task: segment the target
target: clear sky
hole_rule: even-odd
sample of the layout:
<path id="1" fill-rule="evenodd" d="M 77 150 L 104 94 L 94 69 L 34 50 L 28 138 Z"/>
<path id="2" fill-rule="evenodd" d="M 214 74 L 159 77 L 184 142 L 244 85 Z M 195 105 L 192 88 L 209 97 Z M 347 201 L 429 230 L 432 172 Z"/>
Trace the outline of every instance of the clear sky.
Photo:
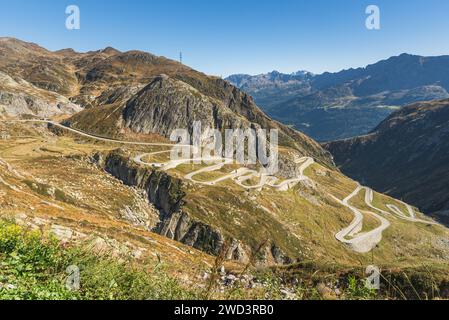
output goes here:
<path id="1" fill-rule="evenodd" d="M 318 73 L 325 71 L 337 71 L 344 68 L 363 66 L 402 52 L 424 55 L 434 55 L 449 54 L 449 1 L 444 0 L 223 0 L 11 0 L 0 0 L 0 35 L 16 37 L 23 40 L 35 42 L 51 50 L 71 47 L 78 51 L 96 50 L 110 45 L 120 50 L 138 49 L 175 59 L 179 59 L 179 52 L 183 51 L 184 63 L 205 73 L 226 76 L 233 73 L 257 74 L 275 70 L 283 72 L 306 70 Z M 378 5 L 381 11 L 381 30 L 369 30 L 365 28 L 365 8 L 370 4 Z M 65 8 L 70 4 L 78 5 L 81 12 L 81 29 L 68 31 L 65 27 Z"/>

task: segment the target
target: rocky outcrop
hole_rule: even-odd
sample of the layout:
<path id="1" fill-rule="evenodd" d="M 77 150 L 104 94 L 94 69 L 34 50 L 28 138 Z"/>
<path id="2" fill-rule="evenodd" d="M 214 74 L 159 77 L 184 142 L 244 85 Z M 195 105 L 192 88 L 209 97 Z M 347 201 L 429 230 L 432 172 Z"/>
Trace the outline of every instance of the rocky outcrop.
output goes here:
<path id="1" fill-rule="evenodd" d="M 277 265 L 278 264 L 289 264 L 293 263 L 293 260 L 284 253 L 279 247 L 272 243 L 270 253 Z"/>
<path id="2" fill-rule="evenodd" d="M 249 262 L 253 249 L 230 235 L 225 235 L 217 228 L 194 218 L 184 207 L 185 201 L 185 194 L 183 182 L 179 179 L 175 178 L 164 172 L 142 167 L 130 161 L 128 156 L 120 151 L 120 149 L 106 155 L 99 153 L 93 156 L 91 160 L 102 167 L 109 173 L 127 185 L 136 187 L 145 190 L 149 201 L 159 212 L 159 222 L 152 231 L 213 255 L 219 255 L 224 249 L 226 258 L 239 261 L 245 263 Z M 258 263 L 267 264 L 289 264 L 293 262 L 276 244 L 269 243 L 264 250 L 263 259 Z"/>
<path id="3" fill-rule="evenodd" d="M 22 79 L 18 78 L 14 79 L 4 72 L 0 72 L 0 115 L 11 117 L 30 116 L 45 117 L 49 117 L 63 114 L 70 115 L 82 110 L 78 105 L 72 103 L 66 98 L 54 93 L 48 93 L 43 90 L 36 87 Z"/>
<path id="4" fill-rule="evenodd" d="M 124 126 L 137 133 L 157 133 L 168 138 L 174 129 L 185 129 L 192 133 L 195 120 L 201 122 L 203 131 L 207 128 L 218 129 L 223 132 L 227 129 L 253 129 L 278 130 L 280 145 L 294 148 L 302 155 L 308 155 L 314 157 L 318 162 L 332 166 L 333 164 L 329 154 L 314 141 L 298 132 L 271 120 L 257 108 L 252 98 L 227 82 L 220 79 L 206 81 L 199 84 L 188 78 L 182 81 L 163 74 L 152 78 L 151 82 L 127 102 L 122 114 Z M 206 89 L 207 81 L 213 81 Z"/>
<path id="5" fill-rule="evenodd" d="M 228 111 L 229 122 L 225 120 L 225 111 L 220 102 L 210 99 L 203 95 L 194 88 L 185 83 L 178 80 L 172 79 L 165 75 L 162 75 L 155 78 L 142 90 L 132 99 L 128 102 L 123 112 L 123 117 L 125 122 L 125 126 L 136 132 L 143 133 L 152 133 L 156 132 L 168 138 L 174 129 L 186 129 L 191 133 L 193 129 L 193 125 L 194 121 L 200 121 L 203 128 L 220 128 L 227 124 L 231 128 L 243 127 L 244 119 L 234 116 Z"/>
<path id="6" fill-rule="evenodd" d="M 184 211 L 182 207 L 185 194 L 182 189 L 182 182 L 178 179 L 174 178 L 163 172 L 149 170 L 130 163 L 128 159 L 116 152 L 112 152 L 103 159 L 98 154 L 95 158 L 95 161 L 103 166 L 106 171 L 126 184 L 144 189 L 147 193 L 148 199 L 159 211 L 159 224 L 155 227 L 153 231 L 170 238 L 211 254 L 219 254 L 224 242 L 224 237 L 220 232 L 212 227 L 201 222 L 193 219 Z"/>
<path id="7" fill-rule="evenodd" d="M 50 103 L 47 101 L 28 95 L 0 90 L 0 114 L 10 117 L 31 116 L 42 118 L 46 118 L 62 114 L 70 115 L 76 113 L 82 109 L 71 103 L 62 103 L 56 102 Z"/>

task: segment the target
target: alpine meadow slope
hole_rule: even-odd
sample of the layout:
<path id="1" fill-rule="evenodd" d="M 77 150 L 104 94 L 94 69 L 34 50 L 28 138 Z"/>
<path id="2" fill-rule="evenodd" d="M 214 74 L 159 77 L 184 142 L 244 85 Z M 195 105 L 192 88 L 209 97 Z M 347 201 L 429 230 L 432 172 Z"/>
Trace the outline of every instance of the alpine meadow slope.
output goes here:
<path id="1" fill-rule="evenodd" d="M 10 38 L 0 38 L 0 133 L 0 213 L 4 219 L 13 220 L 25 227 L 49 230 L 68 244 L 89 243 L 93 248 L 119 257 L 124 255 L 146 267 L 147 260 L 166 266 L 168 272 L 189 287 L 207 287 L 202 276 L 214 274 L 223 263 L 228 271 L 240 276 L 248 270 L 276 270 L 288 276 L 308 270 L 311 287 L 331 276 L 337 282 L 355 270 L 374 264 L 397 276 L 403 271 L 418 277 L 420 294 L 430 295 L 436 282 L 442 296 L 448 294 L 449 230 L 406 203 L 370 189 L 347 177 L 337 169 L 329 152 L 311 138 L 270 118 L 258 108 L 252 97 L 224 80 L 206 75 L 177 62 L 140 51 L 121 52 L 112 48 L 83 53 L 68 49 L 52 52 L 33 44 Z M 241 165 L 219 156 L 211 163 L 177 162 L 170 158 L 172 144 L 168 139 L 172 130 L 180 128 L 192 131 L 194 120 L 221 131 L 228 129 L 279 129 L 279 173 L 266 175 L 258 165 Z M 431 280 L 421 281 L 426 270 L 431 270 Z"/>
<path id="2" fill-rule="evenodd" d="M 448 195 L 449 159 L 449 99 L 429 102 L 412 104 L 392 114 L 368 135 L 328 143 L 323 145 L 333 154 L 338 165 L 344 173 L 353 178 L 363 182 L 377 190 L 415 205 L 425 212 L 437 216 L 443 223 L 449 224 L 449 199 Z"/>

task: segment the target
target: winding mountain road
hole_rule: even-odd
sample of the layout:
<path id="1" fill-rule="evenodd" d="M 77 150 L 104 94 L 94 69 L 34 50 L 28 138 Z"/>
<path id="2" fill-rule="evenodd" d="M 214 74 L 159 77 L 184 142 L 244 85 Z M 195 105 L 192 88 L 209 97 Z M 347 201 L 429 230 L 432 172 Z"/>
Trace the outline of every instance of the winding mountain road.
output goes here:
<path id="1" fill-rule="evenodd" d="M 349 226 L 338 232 L 335 236 L 337 240 L 348 245 L 353 250 L 360 253 L 365 253 L 371 251 L 382 239 L 382 232 L 390 226 L 390 222 L 386 219 L 372 212 L 366 212 L 370 214 L 380 222 L 380 226 L 368 232 L 362 233 L 364 216 L 361 210 L 349 204 L 349 201 L 356 196 L 360 192 L 367 188 L 358 185 L 354 191 L 347 197 L 343 200 L 340 200 L 333 196 L 332 196 L 337 202 L 351 210 L 354 214 L 354 219 Z M 367 201 L 367 197 L 365 193 L 365 202 Z"/>
<path id="2" fill-rule="evenodd" d="M 79 135 L 84 137 L 94 139 L 100 141 L 129 145 L 155 146 L 165 146 L 172 147 L 176 145 L 167 143 L 154 143 L 140 142 L 126 141 L 109 138 L 103 137 L 97 135 L 89 134 L 77 129 L 72 128 L 50 120 L 36 119 L 31 119 L 29 120 L 0 120 L 0 122 L 5 123 L 41 123 L 50 124 L 56 127 L 58 127 L 68 131 Z M 190 145 L 178 145 L 176 146 L 183 147 L 190 147 Z"/>
<path id="3" fill-rule="evenodd" d="M 191 181 L 198 184 L 213 186 L 220 182 L 231 179 L 240 186 L 246 189 L 260 189 L 266 186 L 271 187 L 280 191 L 285 191 L 293 187 L 301 181 L 309 179 L 304 175 L 304 171 L 315 162 L 311 157 L 304 157 L 295 159 L 295 164 L 302 164 L 299 168 L 300 173 L 298 177 L 296 178 L 287 179 L 278 183 L 279 179 L 272 175 L 266 174 L 262 168 L 261 171 L 252 170 L 242 167 L 214 180 L 206 181 L 201 181 L 194 179 L 194 176 L 203 173 L 221 170 L 224 166 L 234 163 L 234 159 L 218 157 L 209 157 L 189 159 L 170 160 L 170 161 L 164 163 L 150 162 L 143 161 L 143 158 L 170 152 L 170 150 L 142 154 L 135 157 L 134 160 L 137 164 L 152 166 L 166 170 L 173 169 L 183 164 L 199 162 L 210 163 L 217 162 L 214 164 L 200 169 L 184 176 L 184 179 Z M 260 178 L 259 183 L 255 185 L 247 185 L 242 183 L 253 178 Z"/>
<path id="4" fill-rule="evenodd" d="M 195 146 L 164 143 L 153 143 L 125 141 L 107 138 L 86 133 L 49 120 L 0 120 L 0 122 L 30 122 L 50 124 L 81 136 L 101 141 L 121 144 L 151 146 L 162 146 L 171 147 L 171 149 L 149 153 L 139 154 L 132 160 L 141 165 L 151 166 L 166 171 L 182 165 L 196 162 L 212 164 L 185 175 L 185 179 L 197 184 L 213 186 L 223 181 L 231 179 L 238 185 L 245 189 L 261 189 L 265 187 L 270 187 L 280 191 L 285 191 L 305 180 L 310 180 L 303 172 L 314 163 L 314 159 L 307 157 L 298 157 L 293 161 L 299 165 L 299 175 L 294 178 L 284 180 L 279 182 L 279 178 L 265 173 L 262 168 L 261 172 L 243 167 L 210 181 L 200 181 L 193 178 L 197 175 L 203 173 L 221 170 L 224 166 L 232 164 L 235 160 L 219 157 L 212 157 L 171 160 L 163 163 L 155 162 L 145 162 L 144 158 L 171 152 L 173 148 L 195 148 Z M 332 194 L 328 195 L 338 203 L 347 208 L 355 215 L 350 225 L 335 234 L 336 239 L 356 252 L 363 253 L 371 251 L 382 239 L 382 234 L 390 225 L 390 221 L 383 216 L 393 219 L 397 218 L 416 223 L 423 223 L 431 225 L 439 225 L 434 222 L 416 218 L 414 210 L 411 206 L 401 201 L 396 201 L 407 208 L 408 215 L 402 212 L 396 204 L 385 204 L 390 212 L 373 206 L 373 190 L 358 184 L 355 190 L 342 201 Z M 351 199 L 357 196 L 361 191 L 365 191 L 364 201 L 368 207 L 385 216 L 370 211 L 363 211 L 350 204 Z M 367 232 L 363 232 L 364 213 L 372 216 L 379 222 L 379 226 Z M 259 183 L 252 185 L 248 185 L 243 183 L 254 178 L 259 178 Z M 5 184 L 5 180 L 1 179 L 1 183 Z"/>

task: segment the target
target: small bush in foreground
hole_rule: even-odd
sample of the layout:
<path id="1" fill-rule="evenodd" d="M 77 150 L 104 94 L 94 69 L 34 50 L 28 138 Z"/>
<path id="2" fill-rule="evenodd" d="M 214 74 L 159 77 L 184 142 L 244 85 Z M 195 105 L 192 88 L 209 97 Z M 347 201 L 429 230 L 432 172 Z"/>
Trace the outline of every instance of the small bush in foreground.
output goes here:
<path id="1" fill-rule="evenodd" d="M 134 267 L 130 264 L 90 252 L 81 248 L 64 247 L 54 238 L 50 235 L 43 234 L 39 231 L 29 231 L 12 223 L 0 222 L 0 299 L 51 300 L 84 299 L 130 299 L 134 300 L 153 299 L 193 299 L 197 298 L 196 294 L 184 288 L 175 280 L 158 268 L 145 270 L 141 267 Z M 80 269 L 80 285 L 79 290 L 72 290 L 66 286 L 67 276 L 67 268 L 73 265 Z"/>

